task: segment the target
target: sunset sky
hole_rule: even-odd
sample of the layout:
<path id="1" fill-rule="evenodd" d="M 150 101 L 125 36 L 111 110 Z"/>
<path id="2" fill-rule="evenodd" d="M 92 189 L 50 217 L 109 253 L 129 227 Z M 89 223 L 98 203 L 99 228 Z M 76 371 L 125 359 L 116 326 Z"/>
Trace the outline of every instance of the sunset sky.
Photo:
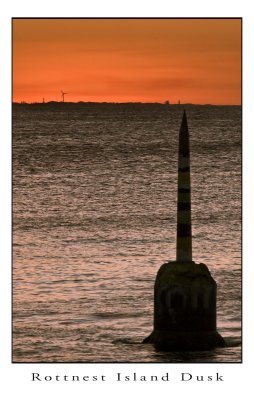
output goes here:
<path id="1" fill-rule="evenodd" d="M 182 103 L 241 104 L 241 19 L 13 19 L 13 101 L 41 102 L 44 97 L 46 101 L 61 101 L 61 89 L 67 93 L 65 101 L 90 101 L 127 102 L 131 101 L 150 102 L 163 102 L 167 100 L 175 104 L 179 99 Z"/>

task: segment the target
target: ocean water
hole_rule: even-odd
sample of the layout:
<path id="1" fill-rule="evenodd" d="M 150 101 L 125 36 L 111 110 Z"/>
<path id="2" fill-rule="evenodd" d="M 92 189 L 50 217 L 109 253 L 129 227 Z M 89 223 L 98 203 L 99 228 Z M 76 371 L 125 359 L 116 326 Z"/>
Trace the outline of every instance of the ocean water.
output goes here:
<path id="1" fill-rule="evenodd" d="M 159 266 L 169 260 L 175 260 L 178 134 L 184 106 L 152 104 L 59 104 L 13 105 L 13 362 L 112 362 L 183 363 L 241 362 L 241 108 L 236 106 L 186 106 L 190 134 L 192 197 L 193 260 L 207 264 L 218 285 L 217 310 L 218 330 L 226 340 L 228 347 L 202 352 L 156 352 L 151 344 L 142 344 L 142 340 L 151 333 L 153 325 L 153 286 Z"/>

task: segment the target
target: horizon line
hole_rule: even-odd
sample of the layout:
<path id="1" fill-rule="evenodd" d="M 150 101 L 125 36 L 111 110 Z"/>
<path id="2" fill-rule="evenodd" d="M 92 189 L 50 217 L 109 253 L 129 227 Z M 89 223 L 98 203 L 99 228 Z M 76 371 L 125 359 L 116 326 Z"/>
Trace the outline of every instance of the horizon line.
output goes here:
<path id="1" fill-rule="evenodd" d="M 130 101 L 123 102 L 103 101 L 64 101 L 49 100 L 51 101 L 43 102 L 38 102 L 16 101 L 12 101 L 12 104 L 19 105 L 40 105 L 53 104 L 51 103 L 58 104 L 150 104 L 154 104 L 168 106 L 168 107 L 173 106 L 191 105 L 208 106 L 242 106 L 242 104 L 226 104 L 204 103 L 180 103 L 154 102 Z"/>

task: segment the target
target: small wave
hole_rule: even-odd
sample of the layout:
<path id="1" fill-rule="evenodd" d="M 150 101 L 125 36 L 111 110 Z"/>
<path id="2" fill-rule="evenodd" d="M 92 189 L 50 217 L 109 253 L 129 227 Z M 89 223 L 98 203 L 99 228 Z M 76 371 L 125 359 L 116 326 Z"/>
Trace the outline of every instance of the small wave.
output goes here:
<path id="1" fill-rule="evenodd" d="M 226 345 L 225 347 L 227 348 L 234 347 L 240 347 L 242 343 L 240 339 L 238 338 L 233 338 L 229 337 L 231 338 L 224 338 Z"/>
<path id="2" fill-rule="evenodd" d="M 112 341 L 112 344 L 121 344 L 140 345 L 143 344 L 139 341 L 134 341 L 133 339 L 125 338 L 118 338 L 120 339 L 116 339 Z"/>
<path id="3" fill-rule="evenodd" d="M 106 312 L 101 312 L 93 313 L 93 316 L 98 318 L 105 319 L 127 319 L 131 318 L 142 317 L 143 316 L 143 312 L 139 311 L 140 312 L 126 313 L 120 313 L 114 312 L 116 313 Z"/>

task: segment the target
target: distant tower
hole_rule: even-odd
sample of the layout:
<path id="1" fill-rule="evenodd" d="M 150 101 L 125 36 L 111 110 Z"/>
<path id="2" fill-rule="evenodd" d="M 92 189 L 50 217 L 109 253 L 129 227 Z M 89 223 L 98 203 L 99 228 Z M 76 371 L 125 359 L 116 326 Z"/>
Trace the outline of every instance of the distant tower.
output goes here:
<path id="1" fill-rule="evenodd" d="M 64 97 L 67 93 L 68 95 L 68 93 L 61 91 L 62 101 L 63 103 L 64 101 Z"/>
<path id="2" fill-rule="evenodd" d="M 177 231 L 176 260 L 162 265 L 157 274 L 154 291 L 154 329 L 150 336 L 144 340 L 144 343 L 153 343 L 158 350 L 200 350 L 226 346 L 225 342 L 217 331 L 216 324 L 216 293 L 217 285 L 205 264 L 196 264 L 192 259 L 191 203 L 190 162 L 189 135 L 186 112 L 184 110 L 179 136 L 178 175 L 177 225 Z"/>
<path id="3" fill-rule="evenodd" d="M 45 100 L 43 96 L 43 105 L 45 102 Z"/>
<path id="4" fill-rule="evenodd" d="M 181 104 L 179 99 L 178 102 L 179 106 Z"/>

